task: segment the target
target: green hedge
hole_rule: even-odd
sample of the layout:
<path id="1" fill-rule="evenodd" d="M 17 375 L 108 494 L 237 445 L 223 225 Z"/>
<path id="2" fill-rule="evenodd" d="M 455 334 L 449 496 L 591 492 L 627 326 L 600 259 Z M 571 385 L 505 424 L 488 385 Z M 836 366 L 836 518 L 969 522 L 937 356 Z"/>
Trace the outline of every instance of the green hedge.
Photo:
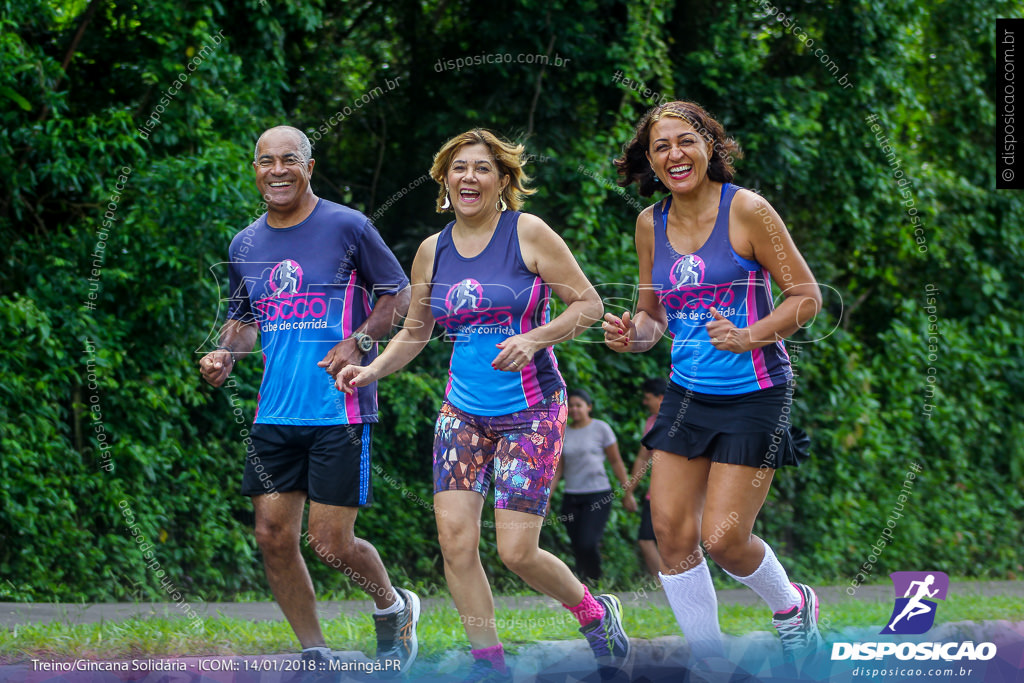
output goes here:
<path id="1" fill-rule="evenodd" d="M 370 4 L 359 14 L 295 1 L 282 13 L 257 0 L 183 8 L 173 2 L 91 4 L 78 16 L 38 0 L 0 0 L 0 155 L 12 164 L 0 192 L 0 320 L 8 342 L 0 359 L 0 600 L 168 599 L 168 585 L 190 598 L 267 597 L 248 500 L 239 495 L 245 423 L 253 415 L 260 372 L 255 358 L 240 362 L 233 386 L 214 391 L 199 379 L 197 363 L 223 319 L 223 261 L 230 237 L 260 211 L 249 168 L 252 143 L 263 128 L 286 120 L 312 130 L 386 79 L 403 85 L 351 112 L 317 144 L 314 188 L 324 196 L 379 215 L 378 226 L 407 268 L 420 240 L 448 220 L 431 212 L 434 187 L 416 183 L 444 138 L 479 124 L 526 141 L 538 193 L 527 205 L 563 235 L 612 311 L 635 301 L 634 192 L 614 190 L 611 163 L 651 98 L 612 79 L 617 70 L 661 93 L 696 99 L 721 119 L 746 150 L 736 181 L 767 196 L 782 214 L 825 291 L 825 308 L 816 323 L 790 342 L 800 348 L 794 420 L 813 436 L 812 460 L 777 477 L 757 527 L 801 580 L 820 583 L 882 582 L 891 570 L 936 569 L 962 576 L 1020 578 L 1023 546 L 1024 284 L 1024 201 L 1011 192 L 994 193 L 992 19 L 1015 11 L 1009 3 L 897 1 L 831 7 L 697 6 L 600 0 L 511 3 L 499 13 L 478 5 Z M 358 532 L 374 541 L 392 572 L 429 593 L 445 585 L 430 503 L 430 433 L 442 394 L 449 347 L 435 341 L 407 370 L 381 383 L 382 421 L 375 435 L 375 506 L 359 516 Z M 596 330 L 556 350 L 567 382 L 590 390 L 629 458 L 637 450 L 641 380 L 668 373 L 667 342 L 642 357 L 610 353 Z M 615 508 L 604 545 L 609 587 L 635 591 L 645 585 L 634 543 L 638 519 Z M 436 73 L 437 58 L 465 56 L 487 43 L 511 54 L 544 53 L 550 42 L 572 67 L 500 64 Z M 837 61 L 856 87 L 842 89 L 821 61 L 776 18 L 785 10 Z M 524 587 L 499 564 L 487 511 L 481 553 L 499 591 Z M 342 577 L 311 561 L 316 584 L 324 593 L 352 594 Z M 543 545 L 569 558 L 564 527 L 552 522 L 542 532 Z M 911 188 L 899 184 L 869 115 L 892 145 Z M 189 62 L 222 29 L 226 39 L 192 72 Z M 145 138 L 136 129 L 160 105 L 161 123 Z M 165 105 L 160 95 L 184 72 L 189 79 Z M 979 27 L 969 45 L 960 30 Z M 912 463 L 921 471 L 904 487 Z"/>

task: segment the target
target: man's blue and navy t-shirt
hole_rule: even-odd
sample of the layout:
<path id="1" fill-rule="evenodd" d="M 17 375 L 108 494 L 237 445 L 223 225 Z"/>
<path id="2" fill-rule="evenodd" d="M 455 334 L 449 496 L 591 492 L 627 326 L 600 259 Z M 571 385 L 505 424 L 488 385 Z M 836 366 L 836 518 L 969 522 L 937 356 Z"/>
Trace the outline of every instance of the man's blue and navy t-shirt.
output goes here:
<path id="1" fill-rule="evenodd" d="M 228 319 L 258 323 L 265 366 L 254 423 L 292 425 L 329 425 L 377 422 L 376 383 L 359 389 L 351 396 L 337 390 L 331 377 L 317 364 L 340 341 L 349 337 L 370 316 L 373 297 L 397 293 L 409 283 L 401 267 L 369 220 L 360 212 L 320 198 L 312 214 L 296 226 L 280 229 L 267 226 L 266 214 L 235 236 L 230 245 L 230 299 Z M 376 347 L 363 360 L 368 364 L 377 354 Z"/>

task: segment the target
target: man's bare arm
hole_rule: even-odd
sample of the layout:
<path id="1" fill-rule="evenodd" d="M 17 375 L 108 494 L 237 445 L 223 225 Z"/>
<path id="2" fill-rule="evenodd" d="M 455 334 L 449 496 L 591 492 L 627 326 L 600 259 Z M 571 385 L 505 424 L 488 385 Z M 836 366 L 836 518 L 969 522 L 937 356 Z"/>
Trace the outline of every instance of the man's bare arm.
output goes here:
<path id="1" fill-rule="evenodd" d="M 229 320 L 220 331 L 219 342 L 215 350 L 205 355 L 200 361 L 201 376 L 210 384 L 215 387 L 221 387 L 233 369 L 236 362 L 242 355 L 250 353 L 254 348 L 258 333 L 258 328 L 255 322 L 245 323 L 238 320 Z"/>

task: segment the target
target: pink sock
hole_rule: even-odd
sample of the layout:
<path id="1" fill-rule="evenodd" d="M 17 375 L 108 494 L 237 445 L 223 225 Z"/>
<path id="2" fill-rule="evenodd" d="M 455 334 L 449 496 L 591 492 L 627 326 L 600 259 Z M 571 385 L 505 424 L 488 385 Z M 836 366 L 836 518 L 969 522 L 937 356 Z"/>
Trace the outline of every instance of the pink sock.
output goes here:
<path id="1" fill-rule="evenodd" d="M 590 593 L 588 588 L 584 584 L 584 597 L 578 605 L 574 606 L 563 604 L 577 619 L 582 627 L 595 620 L 603 618 L 605 610 L 602 604 L 597 601 Z"/>
<path id="2" fill-rule="evenodd" d="M 490 662 L 494 670 L 503 673 L 507 670 L 504 658 L 503 646 L 500 643 L 491 647 L 471 650 L 472 657 L 477 660 L 486 660 Z"/>

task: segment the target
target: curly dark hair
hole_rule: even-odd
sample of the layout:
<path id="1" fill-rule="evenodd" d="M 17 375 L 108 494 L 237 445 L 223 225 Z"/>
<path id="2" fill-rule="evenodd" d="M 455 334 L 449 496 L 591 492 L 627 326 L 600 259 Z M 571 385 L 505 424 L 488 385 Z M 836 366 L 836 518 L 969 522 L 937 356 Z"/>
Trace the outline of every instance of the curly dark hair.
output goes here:
<path id="1" fill-rule="evenodd" d="M 712 180 L 718 182 L 731 182 L 734 176 L 733 159 L 742 158 L 741 146 L 732 138 L 727 136 L 722 125 L 698 104 L 686 101 L 673 101 L 652 108 L 639 120 L 634 137 L 624 146 L 622 155 L 614 161 L 619 177 L 617 184 L 625 188 L 636 181 L 640 196 L 651 197 L 659 188 L 664 189 L 658 181 L 647 157 L 650 141 L 650 132 L 653 125 L 662 118 L 668 116 L 679 118 L 689 123 L 696 131 L 713 145 L 707 175 Z"/>

